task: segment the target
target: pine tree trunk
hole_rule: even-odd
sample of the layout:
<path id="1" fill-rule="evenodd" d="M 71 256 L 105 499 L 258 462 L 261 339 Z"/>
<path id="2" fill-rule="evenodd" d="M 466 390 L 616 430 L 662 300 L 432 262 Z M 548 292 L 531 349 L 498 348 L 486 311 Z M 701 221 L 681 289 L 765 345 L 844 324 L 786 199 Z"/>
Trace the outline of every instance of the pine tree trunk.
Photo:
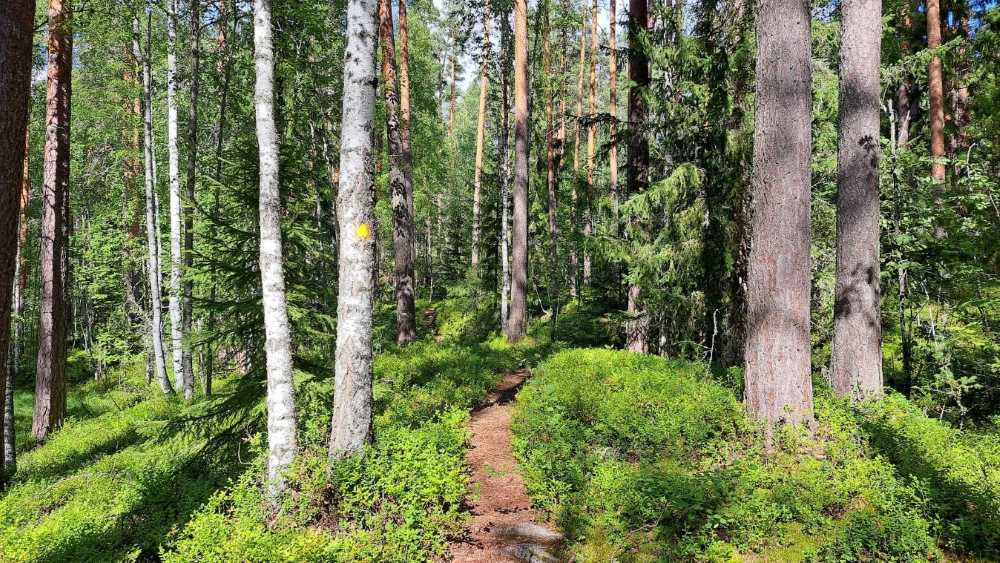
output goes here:
<path id="1" fill-rule="evenodd" d="M 10 349 L 11 311 L 18 306 L 12 293 L 19 280 L 14 274 L 18 263 L 19 235 L 26 198 L 25 186 L 30 187 L 27 177 L 27 136 L 30 108 L 30 80 L 32 65 L 32 43 L 35 7 L 35 0 L 11 0 L 4 8 L 3 23 L 0 27 L 0 107 L 5 108 L 0 113 L 0 398 L 4 399 L 3 416 L 3 432 L 4 454 L 0 461 L 0 488 L 5 483 L 15 466 L 14 452 L 12 395 L 13 371 L 8 367 L 16 369 L 18 358 L 9 366 L 7 355 Z"/>
<path id="2" fill-rule="evenodd" d="M 554 319 L 558 294 L 558 205 L 558 191 L 561 149 L 560 133 L 556 133 L 554 118 L 556 93 L 552 89 L 549 3 L 547 1 L 544 5 L 543 58 L 543 70 L 546 87 L 545 95 L 546 111 L 546 152 L 548 225 L 549 235 L 549 303 Z M 560 84 L 563 69 L 560 63 Z M 560 60 L 564 61 L 562 55 Z"/>
<path id="3" fill-rule="evenodd" d="M 279 145 L 274 112 L 274 70 L 270 0 L 255 0 L 253 8 L 254 16 L 254 56 L 256 76 L 254 100 L 260 171 L 259 176 L 259 215 L 260 243 L 259 262 L 263 302 L 267 383 L 267 421 L 268 443 L 267 473 L 270 496 L 275 500 L 285 489 L 283 473 L 293 461 L 296 449 L 296 420 L 290 335 L 282 260 L 281 209 L 279 182 Z"/>
<path id="4" fill-rule="evenodd" d="M 588 114 L 586 166 L 586 190 L 584 195 L 583 214 L 583 239 L 589 243 L 593 233 L 593 212 L 592 205 L 594 197 L 596 136 L 597 132 L 595 118 L 597 111 L 597 54 L 598 44 L 597 31 L 598 1 L 594 0 L 591 7 L 590 22 L 591 53 L 588 97 L 589 99 Z M 592 272 L 592 259 L 590 251 L 585 249 L 583 259 L 582 286 L 590 287 Z"/>
<path id="5" fill-rule="evenodd" d="M 12 307 L 14 332 L 10 337 L 10 346 L 11 356 L 5 378 L 3 400 L 3 461 L 0 467 L 0 485 L 4 473 L 9 476 L 16 472 L 16 440 L 14 420 L 13 387 L 22 362 L 24 331 L 24 322 L 25 294 L 28 277 L 28 268 L 26 247 L 29 231 L 27 213 L 31 197 L 30 164 L 30 121 L 31 99 L 29 86 L 24 137 L 24 151 L 18 215 L 16 250 L 13 283 Z"/>
<path id="6" fill-rule="evenodd" d="M 610 191 L 613 200 L 615 221 L 615 229 L 618 229 L 618 208 L 620 196 L 618 190 L 617 126 L 617 39 L 616 35 L 617 19 L 617 9 L 616 0 L 609 0 L 609 89 L 608 112 L 610 117 L 609 132 L 609 173 Z"/>
<path id="7" fill-rule="evenodd" d="M 529 85 L 528 62 L 527 0 L 514 0 L 514 68 L 515 146 L 512 224 L 511 307 L 507 331 L 507 341 L 514 342 L 519 340 L 526 334 L 527 322 L 526 302 L 528 258 L 527 241 L 529 137 L 528 92 Z"/>
<path id="8" fill-rule="evenodd" d="M 150 318 L 149 335 L 153 357 L 153 374 L 162 391 L 168 394 L 173 392 L 166 370 L 162 326 L 162 298 L 157 237 L 157 215 L 154 196 L 155 188 L 155 180 L 153 168 L 152 117 L 151 71 L 149 61 L 142 51 L 139 42 L 140 25 L 137 17 L 133 17 L 132 23 L 133 31 L 132 44 L 133 54 L 141 67 L 142 77 L 143 150 L 147 261 L 147 280 L 150 298 Z"/>
<path id="9" fill-rule="evenodd" d="M 169 309 L 171 325 L 171 341 L 175 387 L 180 390 L 185 388 L 184 355 L 186 350 L 182 305 L 182 270 L 183 264 L 182 247 L 183 233 L 182 210 L 179 175 L 178 126 L 177 89 L 177 63 L 176 59 L 177 43 L 177 0 L 167 0 L 167 105 L 169 200 L 170 230 L 170 262 Z"/>
<path id="10" fill-rule="evenodd" d="M 449 100 L 448 123 L 448 135 L 449 139 L 454 139 L 454 126 L 456 107 L 457 83 L 457 56 L 453 53 L 450 59 L 450 89 Z"/>
<path id="11" fill-rule="evenodd" d="M 505 17 L 501 22 L 501 51 L 502 55 L 501 74 L 501 128 L 498 146 L 498 160 L 500 164 L 500 192 L 501 206 L 500 229 L 501 290 L 500 301 L 500 320 L 501 330 L 504 334 L 508 334 L 509 316 L 509 302 L 511 287 L 511 276 L 509 255 L 510 183 L 509 147 L 510 131 L 510 123 L 509 119 L 510 109 L 509 95 L 510 85 L 510 28 Z"/>
<path id="12" fill-rule="evenodd" d="M 859 399 L 881 394 L 883 384 L 881 342 L 879 232 L 879 187 L 880 85 L 881 0 L 846 0 L 841 4 L 842 30 L 840 73 L 840 99 L 837 214 L 837 256 L 833 346 L 831 367 L 833 388 L 838 392 Z"/>
<path id="13" fill-rule="evenodd" d="M 764 0 L 760 3 L 757 25 L 758 50 L 756 63 L 757 77 L 753 172 L 751 183 L 752 211 L 748 276 L 748 326 L 745 350 L 745 398 L 750 414 L 766 423 L 769 437 L 777 424 L 812 423 L 812 387 L 810 367 L 810 224 L 811 82 L 810 11 L 808 2 L 801 0 Z"/>
<path id="14" fill-rule="evenodd" d="M 574 159 L 573 178 L 571 196 L 571 217 L 572 239 L 570 247 L 570 295 L 574 298 L 578 297 L 579 279 L 579 259 L 578 255 L 579 223 L 579 187 L 582 183 L 580 173 L 580 146 L 582 141 L 581 130 L 581 120 L 583 116 L 584 80 L 586 61 L 586 34 L 582 27 L 580 33 L 578 78 L 576 92 L 576 112 L 577 122 L 574 131 Z"/>
<path id="15" fill-rule="evenodd" d="M 403 148 L 403 156 L 405 164 L 405 173 L 409 180 L 406 184 L 407 190 L 406 199 L 409 212 L 412 221 L 416 222 L 412 177 L 411 125 L 411 108 L 409 66 L 408 29 L 406 0 L 397 1 L 398 14 L 399 86 L 400 125 Z M 417 260 L 417 238 L 414 226 L 414 231 L 411 241 L 411 254 L 413 261 Z M 417 279 L 414 275 L 414 293 L 416 294 Z"/>
<path id="16" fill-rule="evenodd" d="M 647 111 L 643 93 L 649 86 L 650 80 L 649 62 L 646 53 L 639 46 L 648 26 L 648 9 L 647 0 L 629 0 L 629 79 L 631 84 L 628 95 L 629 149 L 629 165 L 626 170 L 629 196 L 643 192 L 648 187 L 649 148 L 644 129 Z M 637 284 L 630 284 L 628 291 L 626 334 L 626 349 L 645 354 L 648 350 L 649 319 L 641 300 L 641 287 Z"/>
<path id="17" fill-rule="evenodd" d="M 347 7 L 347 41 L 344 68 L 342 135 L 340 162 L 341 169 L 337 209 L 340 235 L 335 391 L 329 454 L 335 459 L 360 451 L 370 439 L 372 422 L 372 321 L 375 263 L 373 148 L 372 142 L 376 76 L 375 70 L 376 0 L 349 0 Z"/>
<path id="18" fill-rule="evenodd" d="M 945 124 L 942 64 L 940 57 L 934 55 L 929 63 L 928 72 L 928 88 L 930 108 L 929 122 L 931 142 L 931 155 L 934 160 L 932 167 L 932 177 L 935 183 L 942 184 L 945 179 L 946 168 L 943 160 L 945 152 L 944 128 Z M 941 23 L 940 0 L 927 0 L 926 7 L 928 49 L 935 49 L 941 45 Z M 936 230 L 936 235 L 943 236 L 944 230 L 939 226 Z M 939 189 L 936 196 L 936 203 L 941 202 Z"/>
<path id="19" fill-rule="evenodd" d="M 488 0 L 483 5 L 483 46 L 480 75 L 480 85 L 474 175 L 473 212 L 473 218 L 471 252 L 471 263 L 473 270 L 478 269 L 481 222 L 481 183 L 484 149 L 486 107 L 488 83 L 488 68 L 491 50 L 489 35 L 490 25 L 490 8 Z"/>
<path id="20" fill-rule="evenodd" d="M 198 112 L 199 90 L 200 44 L 201 21 L 200 0 L 190 0 L 190 54 L 192 62 L 190 84 L 190 101 L 188 118 L 187 145 L 186 198 L 184 212 L 184 271 L 189 271 L 193 264 L 194 224 L 194 207 L 198 168 Z M 183 284 L 182 309 L 184 334 L 191 335 L 193 320 L 193 280 L 187 277 Z M 189 345 L 185 343 L 183 359 L 184 381 L 184 398 L 189 401 L 193 399 L 194 391 L 194 378 L 192 352 Z"/>
<path id="21" fill-rule="evenodd" d="M 72 52 L 71 7 L 69 0 L 50 0 L 48 8 L 48 60 L 41 239 L 41 277 L 42 291 L 40 301 L 39 342 L 36 369 L 35 399 L 32 430 L 37 441 L 44 441 L 63 421 L 65 327 L 66 323 L 63 264 L 65 235 L 66 207 L 70 159 L 70 115 Z"/>
<path id="22" fill-rule="evenodd" d="M 388 140 L 391 166 L 390 179 L 393 217 L 394 268 L 397 326 L 397 344 L 404 345 L 416 339 L 414 292 L 414 268 L 412 255 L 414 228 L 407 200 L 407 194 L 412 193 L 405 168 L 404 150 L 398 117 L 396 79 L 395 51 L 390 0 L 379 0 L 378 8 L 379 18 L 379 36 L 382 47 L 381 65 Z"/>

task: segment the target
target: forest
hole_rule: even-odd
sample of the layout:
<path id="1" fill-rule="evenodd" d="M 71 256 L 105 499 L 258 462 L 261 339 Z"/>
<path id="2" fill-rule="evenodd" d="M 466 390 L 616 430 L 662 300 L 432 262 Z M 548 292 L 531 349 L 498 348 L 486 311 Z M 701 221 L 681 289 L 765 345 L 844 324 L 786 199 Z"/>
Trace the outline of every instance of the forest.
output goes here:
<path id="1" fill-rule="evenodd" d="M 986 0 L 1 0 L 0 9 L 0 562 L 225 562 L 988 562 L 1000 558 L 1000 4 Z"/>

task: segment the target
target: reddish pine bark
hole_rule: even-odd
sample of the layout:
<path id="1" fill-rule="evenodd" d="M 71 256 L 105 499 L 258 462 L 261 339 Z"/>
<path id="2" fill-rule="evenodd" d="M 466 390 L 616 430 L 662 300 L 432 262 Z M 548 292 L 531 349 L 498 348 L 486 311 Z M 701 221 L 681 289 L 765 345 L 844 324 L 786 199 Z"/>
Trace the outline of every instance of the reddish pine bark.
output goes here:
<path id="1" fill-rule="evenodd" d="M 70 159 L 70 115 L 72 50 L 71 9 L 70 0 L 50 0 L 48 7 L 48 60 L 41 237 L 41 287 L 38 356 L 37 355 L 35 398 L 32 431 L 37 440 L 44 441 L 50 432 L 61 425 L 64 415 L 65 304 L 66 254 L 64 246 L 67 241 L 68 199 L 68 183 Z"/>
<path id="2" fill-rule="evenodd" d="M 8 375 L 8 355 L 10 335 L 12 300 L 20 218 L 26 181 L 26 134 L 29 112 L 29 85 L 31 70 L 32 35 L 35 0 L 10 0 L 0 13 L 0 107 L 4 108 L 0 113 L 0 398 L 6 402 Z M 0 486 L 6 481 L 3 455 L 0 459 Z"/>
<path id="3" fill-rule="evenodd" d="M 930 115 L 931 155 L 934 160 L 932 167 L 932 177 L 935 183 L 944 183 L 946 168 L 942 160 L 945 155 L 944 127 L 945 123 L 942 66 L 941 57 L 933 56 L 929 64 L 928 71 L 928 88 L 930 108 Z M 928 0 L 926 16 L 927 22 L 927 34 L 928 48 L 933 49 L 941 46 L 941 25 L 940 0 Z"/>

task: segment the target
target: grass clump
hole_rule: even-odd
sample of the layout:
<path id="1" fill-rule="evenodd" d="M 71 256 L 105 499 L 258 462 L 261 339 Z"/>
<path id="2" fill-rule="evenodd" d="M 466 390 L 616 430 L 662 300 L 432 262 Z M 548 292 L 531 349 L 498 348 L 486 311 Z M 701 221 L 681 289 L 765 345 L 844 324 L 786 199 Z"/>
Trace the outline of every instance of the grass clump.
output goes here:
<path id="1" fill-rule="evenodd" d="M 570 551 L 579 561 L 737 560 L 758 557 L 764 560 L 907 561 L 927 558 L 935 550 L 928 523 L 922 516 L 921 499 L 895 477 L 892 465 L 870 453 L 863 431 L 845 405 L 822 395 L 817 400 L 818 427 L 813 437 L 792 429 L 781 433 L 777 450 L 765 456 L 761 435 L 731 391 L 711 381 L 703 365 L 609 350 L 585 349 L 560 352 L 541 365 L 520 395 L 515 421 L 515 449 L 531 494 L 555 519 L 571 540 Z"/>

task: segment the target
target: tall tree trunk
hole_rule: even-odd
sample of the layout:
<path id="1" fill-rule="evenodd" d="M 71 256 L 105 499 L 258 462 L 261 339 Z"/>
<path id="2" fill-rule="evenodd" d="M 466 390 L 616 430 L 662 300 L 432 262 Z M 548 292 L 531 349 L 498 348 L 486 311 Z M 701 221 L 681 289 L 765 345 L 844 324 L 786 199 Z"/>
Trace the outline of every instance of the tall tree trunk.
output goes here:
<path id="1" fill-rule="evenodd" d="M 587 136 L 586 185 L 583 208 L 583 236 L 585 241 L 589 242 L 593 234 L 593 211 L 592 207 L 594 196 L 595 164 L 596 138 L 597 131 L 595 118 L 597 111 L 597 51 L 598 47 L 597 28 L 598 6 L 597 0 L 593 0 L 590 17 L 590 26 L 591 50 L 589 84 L 588 96 L 589 100 Z M 585 249 L 583 259 L 582 283 L 584 287 L 589 287 L 591 283 L 592 269 L 592 259 L 590 251 Z"/>
<path id="2" fill-rule="evenodd" d="M 618 125 L 617 120 L 617 40 L 616 36 L 617 20 L 617 9 L 616 0 L 609 0 L 609 89 L 608 112 L 610 116 L 609 133 L 609 170 L 610 192 L 613 198 L 616 230 L 617 230 L 619 197 L 618 186 L 617 129 Z"/>
<path id="3" fill-rule="evenodd" d="M 558 240 L 558 202 L 559 160 L 560 142 L 556 132 L 554 118 L 555 91 L 552 89 L 550 27 L 550 4 L 546 1 L 543 6 L 543 71 L 545 88 L 546 120 L 546 149 L 547 195 L 549 242 L 549 303 L 554 319 L 558 292 Z M 561 81 L 562 65 L 560 65 L 560 83 Z"/>
<path id="4" fill-rule="evenodd" d="M 573 298 L 578 297 L 579 281 L 579 259 L 578 254 L 579 222 L 579 188 L 581 184 L 580 169 L 581 123 L 583 117 L 584 80 L 586 63 L 586 33 L 582 27 L 580 33 L 578 78 L 576 92 L 576 113 L 577 121 L 574 130 L 574 159 L 573 178 L 571 196 L 571 216 L 572 242 L 570 246 L 570 293 Z"/>
<path id="5" fill-rule="evenodd" d="M 526 334 L 527 322 L 526 300 L 528 259 L 527 242 L 529 133 L 528 92 L 529 85 L 528 62 L 527 0 L 514 0 L 514 69 L 515 145 L 512 232 L 512 266 L 511 307 L 507 333 L 508 342 L 516 342 Z"/>
<path id="6" fill-rule="evenodd" d="M 375 262 L 373 149 L 372 139 L 376 81 L 375 54 L 377 1 L 373 0 L 349 0 L 347 7 L 347 43 L 345 51 L 340 163 L 341 169 L 337 209 L 340 236 L 335 391 L 329 454 L 335 459 L 361 450 L 370 439 L 372 422 L 372 320 Z"/>
<path id="7" fill-rule="evenodd" d="M 190 101 L 188 118 L 187 147 L 186 196 L 184 214 L 184 270 L 189 271 L 193 264 L 194 224 L 193 226 L 195 197 L 198 169 L 198 117 L 201 19 L 200 0 L 190 0 L 190 54 L 192 62 L 190 84 Z M 183 282 L 182 311 L 183 330 L 186 335 L 191 335 L 193 320 L 193 280 L 189 277 Z M 189 401 L 194 397 L 194 379 L 192 353 L 189 345 L 185 343 L 183 358 L 184 382 L 184 398 Z"/>
<path id="8" fill-rule="evenodd" d="M 841 5 L 842 27 L 840 74 L 840 100 L 837 217 L 837 252 L 833 347 L 831 367 L 833 388 L 841 394 L 849 394 L 858 399 L 880 394 L 883 386 L 881 343 L 879 232 L 879 186 L 880 90 L 879 83 L 881 24 L 881 0 L 845 0 Z"/>
<path id="9" fill-rule="evenodd" d="M 942 64 L 940 57 L 934 55 L 929 63 L 928 72 L 928 88 L 930 107 L 930 119 L 931 155 L 934 160 L 932 166 L 932 177 L 935 183 L 940 184 L 945 180 L 946 167 L 942 160 L 945 154 L 944 125 L 945 127 Z M 941 25 L 940 0 L 927 0 L 926 6 L 927 34 L 928 48 L 934 49 L 941 46 Z M 937 236 L 943 236 L 944 230 L 939 226 L 936 230 Z M 936 202 L 940 203 L 940 189 L 937 189 Z"/>
<path id="10" fill-rule="evenodd" d="M 259 223 L 260 235 L 259 262 L 263 302 L 267 383 L 267 415 L 268 449 L 267 468 L 269 492 L 274 501 L 285 489 L 283 473 L 293 461 L 296 449 L 296 424 L 290 331 L 288 322 L 282 259 L 281 210 L 279 179 L 279 148 L 274 109 L 274 70 L 270 0 L 254 0 L 254 56 L 256 76 L 254 99 L 259 160 Z"/>
<path id="11" fill-rule="evenodd" d="M 35 0 L 13 0 L 4 7 L 4 13 L 0 18 L 0 107 L 6 108 L 0 113 L 0 397 L 4 399 L 3 420 L 4 455 L 0 460 L 0 488 L 14 468 L 13 409 L 8 413 L 8 402 L 12 403 L 12 371 L 8 372 L 11 318 L 13 291 L 16 282 L 15 271 L 18 260 L 17 254 L 23 243 L 19 244 L 19 228 L 27 198 L 26 186 L 30 189 L 27 177 L 27 136 L 30 108 L 29 88 L 32 65 L 32 43 L 35 7 Z"/>
<path id="12" fill-rule="evenodd" d="M 405 166 L 405 173 L 410 180 L 406 185 L 407 189 L 406 199 L 409 212 L 412 221 L 416 221 L 412 180 L 412 159 L 410 126 L 411 122 L 411 107 L 409 71 L 408 26 L 406 0 L 401 0 L 397 2 L 398 16 L 398 30 L 399 40 L 398 44 L 399 58 L 399 91 L 400 125 Z M 414 235 L 411 240 L 411 256 L 415 262 L 417 255 L 417 239 L 414 226 Z M 416 279 L 414 275 L 414 293 L 416 293 Z"/>
<path id="13" fill-rule="evenodd" d="M 177 62 L 176 58 L 177 44 L 177 0 L 167 0 L 167 105 L 169 200 L 170 230 L 170 266 L 169 309 L 171 324 L 171 341 L 175 388 L 185 389 L 184 355 L 186 348 L 183 319 L 182 302 L 182 270 L 183 264 L 182 247 L 183 233 L 182 210 L 179 175 L 177 86 Z"/>
<path id="14" fill-rule="evenodd" d="M 65 322 L 63 255 L 65 208 L 65 196 L 68 185 L 70 158 L 70 114 L 72 53 L 71 6 L 69 0 L 50 0 L 48 7 L 48 61 L 41 238 L 41 286 L 38 357 L 36 364 L 36 382 L 32 432 L 37 440 L 44 441 L 63 421 Z"/>
<path id="15" fill-rule="evenodd" d="M 448 122 L 448 135 L 449 139 L 453 139 L 454 135 L 454 123 L 456 108 L 457 78 L 457 55 L 453 52 L 450 61 L 450 90 L 449 99 Z"/>
<path id="16" fill-rule="evenodd" d="M 775 426 L 781 423 L 812 423 L 812 387 L 810 367 L 810 218 L 811 82 L 810 11 L 808 2 L 800 0 L 764 0 L 760 2 L 757 26 L 757 88 L 753 171 L 751 183 L 752 211 L 748 276 L 748 327 L 745 348 L 745 400 L 751 415 L 766 422 L 769 439 Z"/>
<path id="17" fill-rule="evenodd" d="M 911 78 L 904 76 L 896 91 L 897 132 L 896 139 L 896 146 L 901 148 L 906 146 L 909 140 L 910 126 L 912 118 L 912 105 L 911 98 L 913 87 L 913 82 Z M 901 2 L 901 23 L 900 54 L 905 57 L 911 54 L 911 36 L 913 31 L 912 6 L 911 0 Z"/>
<path id="18" fill-rule="evenodd" d="M 152 139 L 152 102 L 150 62 L 141 50 L 139 37 L 140 27 L 138 17 L 133 15 L 132 26 L 133 30 L 132 45 L 133 54 L 141 67 L 142 77 L 142 89 L 144 185 L 146 225 L 147 269 L 147 282 L 149 287 L 150 305 L 150 318 L 149 335 L 153 357 L 153 366 L 154 376 L 162 391 L 168 394 L 173 392 L 167 375 L 163 342 L 162 301 L 158 246 L 157 241 L 157 214 L 154 195 L 155 189 L 155 180 L 153 168 L 154 157 Z"/>
<path id="19" fill-rule="evenodd" d="M 24 152 L 18 214 L 16 252 L 14 269 L 12 307 L 14 327 L 10 340 L 11 357 L 5 379 L 3 399 L 3 461 L 0 467 L 0 485 L 4 473 L 9 476 L 16 472 L 16 439 L 14 421 L 13 387 L 22 362 L 24 327 L 25 292 L 27 287 L 28 269 L 26 246 L 29 232 L 27 213 L 31 197 L 30 164 L 30 119 L 31 99 L 29 86 L 24 137 Z"/>
<path id="20" fill-rule="evenodd" d="M 416 339 L 414 292 L 414 268 L 412 250 L 413 246 L 414 228 L 407 200 L 407 194 L 413 192 L 408 186 L 409 180 L 405 168 L 404 150 L 398 117 L 397 102 L 395 51 L 392 16 L 390 0 L 379 0 L 378 6 L 379 22 L 379 36 L 382 47 L 381 67 L 391 168 L 390 179 L 393 217 L 394 268 L 397 326 L 397 344 L 404 345 Z"/>
<path id="21" fill-rule="evenodd" d="M 480 84 L 477 131 L 474 173 L 473 214 L 471 254 L 471 263 L 473 270 L 478 269 L 481 222 L 481 183 L 484 147 L 486 107 L 488 83 L 488 71 L 491 49 L 489 34 L 491 22 L 489 0 L 483 4 L 483 45 L 480 75 Z"/>
<path id="22" fill-rule="evenodd" d="M 221 80 L 219 91 L 218 117 L 213 135 L 213 142 L 215 149 L 215 185 L 213 191 L 213 220 L 218 220 L 221 211 L 220 192 L 220 185 L 222 184 L 223 146 L 226 121 L 226 109 L 231 75 L 230 54 L 227 38 L 228 15 L 229 11 L 228 0 L 220 0 L 219 5 L 217 47 L 218 59 L 216 71 Z M 205 393 L 208 397 L 212 394 L 214 367 L 217 350 L 210 341 L 206 346 L 205 362 L 203 366 Z M 216 314 L 213 308 L 209 313 L 208 330 L 214 332 L 216 324 Z M 210 302 L 215 303 L 217 296 L 217 287 L 213 281 L 210 293 Z"/>
<path id="23" fill-rule="evenodd" d="M 501 73 L 501 128 L 498 146 L 498 160 L 501 166 L 500 175 L 500 192 L 501 206 L 500 229 L 501 290 L 500 303 L 500 320 L 501 330 L 504 334 L 508 334 L 509 318 L 509 302 L 511 287 L 511 275 L 509 255 L 510 177 L 510 153 L 509 149 L 510 129 L 510 104 L 509 100 L 511 56 L 510 49 L 510 31 L 508 18 L 501 18 Z"/>
<path id="24" fill-rule="evenodd" d="M 630 86 L 628 97 L 629 147 L 629 157 L 630 163 L 626 170 L 629 195 L 644 192 L 648 185 L 649 149 L 645 134 L 646 106 L 643 96 L 650 83 L 649 61 L 645 52 L 641 46 L 641 38 L 645 35 L 648 24 L 648 7 L 647 0 L 629 0 L 629 59 L 628 63 Z M 645 354 L 648 350 L 648 341 L 649 319 L 641 300 L 641 285 L 633 283 L 629 286 L 627 307 L 628 319 L 626 326 L 626 349 Z"/>

